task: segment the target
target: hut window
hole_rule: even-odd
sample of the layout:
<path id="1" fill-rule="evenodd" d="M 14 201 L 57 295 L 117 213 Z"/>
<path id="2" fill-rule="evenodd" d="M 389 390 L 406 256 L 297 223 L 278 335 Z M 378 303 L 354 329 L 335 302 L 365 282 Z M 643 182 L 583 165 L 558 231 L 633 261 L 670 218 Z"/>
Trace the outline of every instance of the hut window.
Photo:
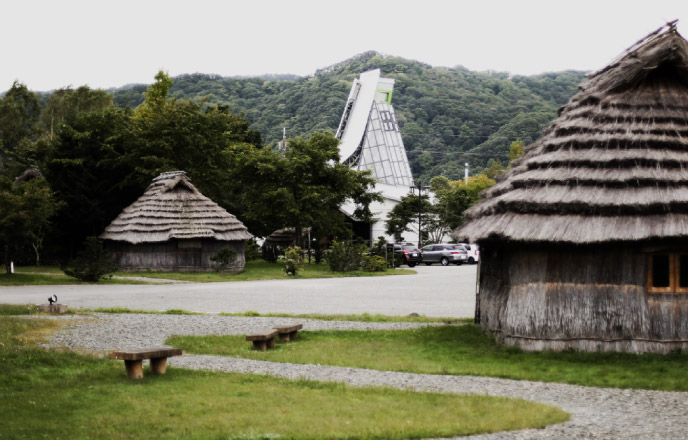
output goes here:
<path id="1" fill-rule="evenodd" d="M 661 254 L 651 255 L 648 270 L 648 292 L 657 293 L 688 292 L 688 254 L 670 253 L 672 254 Z"/>

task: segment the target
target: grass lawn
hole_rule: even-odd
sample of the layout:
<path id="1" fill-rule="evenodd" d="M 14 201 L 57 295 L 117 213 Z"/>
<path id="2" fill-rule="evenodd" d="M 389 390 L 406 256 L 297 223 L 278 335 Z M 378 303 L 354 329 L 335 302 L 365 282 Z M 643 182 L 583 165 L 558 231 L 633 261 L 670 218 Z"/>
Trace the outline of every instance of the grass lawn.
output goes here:
<path id="1" fill-rule="evenodd" d="M 183 438 L 196 439 L 219 438 L 261 439 L 278 438 L 319 439 L 359 438 L 364 439 L 396 439 L 442 437 L 538 427 L 568 420 L 569 415 L 553 407 L 515 399 L 401 391 L 388 388 L 362 388 L 308 381 L 294 381 L 254 375 L 193 371 L 169 367 L 165 376 L 153 376 L 146 367 L 143 380 L 127 380 L 122 362 L 86 357 L 69 352 L 41 350 L 32 342 L 43 333 L 52 331 L 59 322 L 0 317 L 0 364 L 3 370 L 0 376 L 0 415 L 0 438 L 26 439 L 43 438 L 97 439 L 140 438 Z"/>
<path id="2" fill-rule="evenodd" d="M 282 313 L 273 313 L 261 314 L 257 312 L 250 311 L 241 313 L 219 313 L 220 316 L 266 317 L 288 317 L 295 318 L 314 319 L 328 321 L 346 321 L 369 322 L 406 322 L 429 323 L 464 324 L 475 322 L 473 318 L 469 318 L 427 317 L 422 315 L 414 316 L 395 316 L 376 314 L 369 314 L 365 313 L 361 314 L 335 315 L 313 314 L 302 314 L 298 315 Z"/>
<path id="3" fill-rule="evenodd" d="M 0 286 L 48 285 L 94 284 L 144 284 L 140 281 L 134 280 L 110 279 L 103 279 L 96 283 L 90 283 L 81 281 L 66 275 L 54 267 L 36 267 L 29 268 L 21 267 L 16 269 L 14 274 L 0 273 Z"/>
<path id="4" fill-rule="evenodd" d="M 227 272 L 223 275 L 215 272 L 119 272 L 115 275 L 124 276 L 137 276 L 197 282 L 215 282 L 290 279 L 324 278 L 401 275 L 417 274 L 414 270 L 406 269 L 389 269 L 384 272 L 365 272 L 361 271 L 343 272 L 332 272 L 326 263 L 316 264 L 304 264 L 296 276 L 286 275 L 284 271 L 284 265 L 279 263 L 275 264 L 260 260 L 246 262 L 244 271 L 240 273 Z"/>
<path id="5" fill-rule="evenodd" d="M 397 331 L 303 331 L 294 343 L 277 345 L 276 349 L 265 352 L 254 351 L 243 336 L 174 336 L 167 343 L 193 353 L 214 354 L 283 362 L 306 363 L 434 374 L 474 375 L 516 379 L 566 383 L 593 386 L 643 389 L 688 391 L 688 353 L 677 353 L 666 355 L 638 355 L 618 353 L 544 352 L 525 352 L 516 348 L 499 345 L 476 325 L 468 324 L 460 326 L 446 326 Z"/>
<path id="6" fill-rule="evenodd" d="M 389 269 L 384 272 L 365 272 L 361 271 L 345 272 L 332 272 L 327 264 L 304 264 L 302 270 L 295 276 L 289 276 L 284 273 L 283 264 L 273 264 L 261 260 L 247 262 L 244 272 L 238 273 L 226 273 L 222 275 L 215 272 L 118 272 L 114 274 L 119 277 L 142 277 L 197 282 L 215 282 L 290 279 L 349 277 L 360 277 L 416 274 L 415 270 L 405 269 Z M 89 284 L 67 276 L 56 266 L 23 266 L 16 268 L 15 274 L 9 275 L 4 273 L 0 274 L 0 286 L 41 285 L 74 284 Z M 138 280 L 114 279 L 103 279 L 98 283 L 107 284 L 149 284 Z"/>

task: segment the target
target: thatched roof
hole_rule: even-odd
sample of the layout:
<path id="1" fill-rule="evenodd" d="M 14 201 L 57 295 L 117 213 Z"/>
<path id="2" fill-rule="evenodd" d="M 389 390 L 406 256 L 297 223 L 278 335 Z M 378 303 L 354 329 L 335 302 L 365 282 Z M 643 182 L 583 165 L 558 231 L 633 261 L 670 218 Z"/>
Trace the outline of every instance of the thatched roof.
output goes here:
<path id="1" fill-rule="evenodd" d="M 635 241 L 662 238 L 688 238 L 688 42 L 677 33 L 674 22 L 654 32 L 634 45 L 608 66 L 590 75 L 538 142 L 527 147 L 525 154 L 495 185 L 484 193 L 482 201 L 466 212 L 467 223 L 453 234 L 457 238 L 468 238 L 472 241 L 495 239 L 512 241 L 586 244 L 616 241 Z"/>
<path id="2" fill-rule="evenodd" d="M 290 227 L 288 228 L 278 229 L 270 234 L 265 240 L 264 244 L 271 246 L 290 246 L 294 245 L 297 241 L 297 234 L 295 228 Z M 310 232 L 311 228 L 307 227 L 302 229 L 302 237 L 306 236 Z"/>
<path id="3" fill-rule="evenodd" d="M 223 241 L 242 240 L 252 238 L 246 227 L 232 215 L 208 198 L 204 196 L 191 184 L 190 180 L 183 171 L 163 173 L 154 179 L 143 195 L 127 208 L 108 226 L 100 237 L 102 239 L 139 243 L 164 242 L 174 238 L 179 239 L 212 238 Z"/>
<path id="4" fill-rule="evenodd" d="M 26 182 L 36 179 L 44 179 L 43 175 L 39 169 L 35 167 L 30 167 L 17 177 L 13 183 L 15 187 L 20 185 Z"/>

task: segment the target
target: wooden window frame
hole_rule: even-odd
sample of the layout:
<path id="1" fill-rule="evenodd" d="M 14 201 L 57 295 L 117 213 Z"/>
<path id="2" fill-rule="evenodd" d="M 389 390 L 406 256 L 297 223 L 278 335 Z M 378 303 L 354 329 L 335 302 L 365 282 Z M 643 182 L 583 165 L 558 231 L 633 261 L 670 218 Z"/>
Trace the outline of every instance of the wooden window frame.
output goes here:
<path id="1" fill-rule="evenodd" d="M 688 287 L 679 287 L 680 267 L 680 255 L 688 255 L 688 253 L 680 252 L 663 252 L 654 254 L 648 256 L 647 285 L 647 291 L 651 293 L 688 293 Z M 669 275 L 670 285 L 667 287 L 656 287 L 652 285 L 653 275 L 653 257 L 663 255 L 669 255 Z"/>

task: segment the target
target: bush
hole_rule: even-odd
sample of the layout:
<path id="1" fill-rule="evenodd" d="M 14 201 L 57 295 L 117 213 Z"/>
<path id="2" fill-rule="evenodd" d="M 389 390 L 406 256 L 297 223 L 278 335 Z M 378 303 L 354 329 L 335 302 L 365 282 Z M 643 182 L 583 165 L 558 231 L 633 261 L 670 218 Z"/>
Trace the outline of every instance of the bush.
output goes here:
<path id="1" fill-rule="evenodd" d="M 290 247 L 285 250 L 285 273 L 288 275 L 296 275 L 304 261 L 304 254 L 303 250 L 299 247 Z"/>
<path id="2" fill-rule="evenodd" d="M 261 249 L 253 239 L 246 241 L 246 246 L 245 255 L 246 261 L 252 261 L 257 259 L 261 257 Z"/>
<path id="3" fill-rule="evenodd" d="M 367 255 L 363 257 L 362 263 L 363 267 L 363 270 L 367 272 L 380 272 L 385 271 L 387 267 L 387 263 L 383 256 L 376 255 Z"/>
<path id="4" fill-rule="evenodd" d="M 66 275 L 76 278 L 82 281 L 93 282 L 97 282 L 106 275 L 116 271 L 119 268 L 113 263 L 109 254 L 102 246 L 102 242 L 95 237 L 87 237 L 84 246 L 75 259 L 70 260 L 66 265 L 61 268 Z"/>
<path id="5" fill-rule="evenodd" d="M 367 247 L 363 244 L 358 244 L 351 242 L 342 242 L 334 241 L 325 258 L 332 271 L 343 272 L 357 270 L 361 269 L 364 252 L 367 252 Z"/>
<path id="6" fill-rule="evenodd" d="M 215 262 L 215 270 L 223 275 L 224 275 L 225 271 L 235 264 L 236 258 L 236 252 L 227 248 L 223 248 L 214 255 L 215 256 L 209 257 L 211 261 Z"/>

